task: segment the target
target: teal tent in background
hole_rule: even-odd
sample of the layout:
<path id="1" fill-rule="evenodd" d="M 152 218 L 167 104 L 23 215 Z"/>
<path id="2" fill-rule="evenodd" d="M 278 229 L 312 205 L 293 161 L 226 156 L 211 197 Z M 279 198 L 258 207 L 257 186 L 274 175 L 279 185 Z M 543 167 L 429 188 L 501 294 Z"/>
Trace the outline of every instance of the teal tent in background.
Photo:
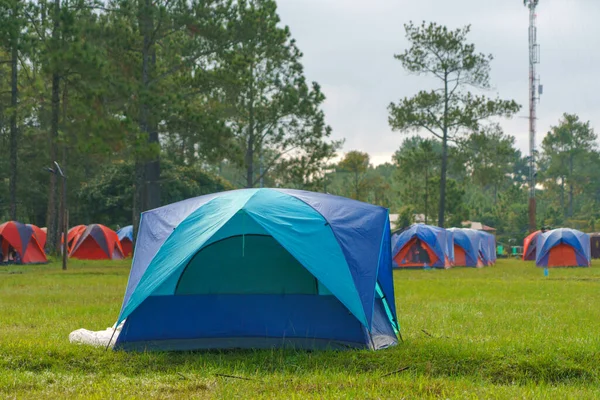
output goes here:
<path id="1" fill-rule="evenodd" d="M 383 208 L 340 197 L 303 191 L 276 189 L 244 189 L 198 197 L 150 211 L 142 214 L 130 277 L 118 322 L 125 321 L 114 348 L 145 350 L 149 349 L 180 350 L 215 348 L 258 348 L 291 346 L 298 348 L 382 348 L 397 344 L 397 328 L 391 265 L 390 233 L 388 211 Z"/>

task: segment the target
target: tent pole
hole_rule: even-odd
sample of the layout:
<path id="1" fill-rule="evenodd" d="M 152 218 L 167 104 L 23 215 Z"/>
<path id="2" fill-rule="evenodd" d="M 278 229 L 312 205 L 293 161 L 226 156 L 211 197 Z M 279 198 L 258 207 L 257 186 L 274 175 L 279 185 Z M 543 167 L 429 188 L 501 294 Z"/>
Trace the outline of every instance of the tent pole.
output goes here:
<path id="1" fill-rule="evenodd" d="M 118 327 L 118 326 L 115 325 L 114 330 L 113 328 L 113 332 L 110 339 L 109 340 L 105 349 L 105 351 L 109 351 L 108 350 L 113 339 L 115 334 Z"/>

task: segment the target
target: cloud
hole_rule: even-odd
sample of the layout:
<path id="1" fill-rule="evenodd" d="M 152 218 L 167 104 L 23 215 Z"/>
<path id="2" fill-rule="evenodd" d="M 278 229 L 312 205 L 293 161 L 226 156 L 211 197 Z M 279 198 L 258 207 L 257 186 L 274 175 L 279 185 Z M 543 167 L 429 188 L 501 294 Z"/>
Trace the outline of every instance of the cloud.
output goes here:
<path id="1" fill-rule="evenodd" d="M 344 151 L 359 150 L 369 152 L 374 163 L 385 162 L 400 145 L 405 136 L 389 129 L 387 107 L 390 102 L 412 95 L 421 89 L 434 87 L 431 80 L 407 74 L 393 57 L 407 46 L 402 25 L 409 21 L 434 21 L 452 28 L 472 24 L 470 39 L 479 51 L 493 54 L 492 79 L 494 90 L 488 95 L 514 99 L 524 107 L 517 118 L 502 122 L 505 132 L 515 136 L 517 145 L 524 153 L 528 152 L 528 110 L 528 12 L 521 0 L 419 0 L 278 0 L 279 13 L 283 23 L 289 26 L 303 53 L 307 78 L 320 83 L 327 97 L 325 108 L 328 123 L 332 126 L 336 138 L 346 137 Z M 564 112 L 578 113 L 584 119 L 594 121 L 599 118 L 598 96 L 600 85 L 596 72 L 600 57 L 596 49 L 600 47 L 600 1 L 544 0 L 538 6 L 538 40 L 541 46 L 541 62 L 539 72 L 545 90 L 538 108 L 538 145 L 551 126 L 556 124 Z"/>

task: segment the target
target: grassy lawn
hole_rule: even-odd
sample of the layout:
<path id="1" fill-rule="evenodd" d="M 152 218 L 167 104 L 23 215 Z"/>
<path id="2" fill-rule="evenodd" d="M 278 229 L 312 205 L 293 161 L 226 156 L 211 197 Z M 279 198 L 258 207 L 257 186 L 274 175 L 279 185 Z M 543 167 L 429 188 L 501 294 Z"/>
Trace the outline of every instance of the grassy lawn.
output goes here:
<path id="1" fill-rule="evenodd" d="M 62 272 L 59 263 L 28 267 L 0 266 L 0 398 L 229 398 L 504 398 L 600 398 L 600 268 L 551 270 L 548 278 L 530 263 L 500 259 L 497 266 L 478 270 L 461 268 L 445 271 L 395 271 L 396 299 L 404 342 L 394 348 L 377 352 L 363 351 L 332 352 L 246 351 L 132 354 L 69 344 L 68 333 L 79 328 L 101 330 L 111 325 L 117 317 L 128 276 L 128 263 L 71 262 L 70 271 Z"/>

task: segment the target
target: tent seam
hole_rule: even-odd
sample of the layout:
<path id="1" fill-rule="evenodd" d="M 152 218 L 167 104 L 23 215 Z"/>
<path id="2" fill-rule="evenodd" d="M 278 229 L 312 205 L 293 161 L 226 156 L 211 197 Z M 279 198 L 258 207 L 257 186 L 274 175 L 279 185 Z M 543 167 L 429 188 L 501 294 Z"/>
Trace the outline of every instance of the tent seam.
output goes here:
<path id="1" fill-rule="evenodd" d="M 331 231 L 334 236 L 339 247 L 343 255 L 343 250 L 340 245 L 340 241 L 334 230 L 332 229 L 330 221 L 322 214 L 315 208 L 313 206 L 302 199 L 291 195 L 287 193 L 274 189 L 278 192 L 298 200 L 302 202 L 319 214 L 326 222 Z M 371 330 L 372 318 L 372 313 L 371 316 L 371 321 L 368 321 L 368 329 Z M 352 280 L 356 287 L 356 282 L 354 282 L 354 277 L 351 272 Z M 382 208 L 386 210 L 386 213 L 389 213 L 389 210 L 379 206 L 374 206 L 377 207 Z M 389 215 L 387 218 L 389 222 Z M 346 261 L 347 265 L 348 263 L 347 259 Z M 377 283 L 377 276 L 376 281 Z M 364 313 L 364 306 L 363 311 Z M 366 320 L 366 313 L 365 318 Z M 375 293 L 375 287 L 374 290 Z M 374 302 L 373 305 L 374 308 Z"/>
<path id="2" fill-rule="evenodd" d="M 339 242 L 339 238 L 335 234 L 333 230 L 329 221 L 317 210 L 309 204 L 304 201 L 303 200 L 283 192 L 277 191 L 279 193 L 301 202 L 307 206 L 320 216 L 325 222 L 336 241 L 338 248 L 342 255 L 344 254 Z M 355 284 L 354 279 L 348 267 L 348 271 L 353 284 L 356 294 L 360 301 L 360 295 L 356 287 L 356 282 Z M 251 218 L 268 232 L 270 232 L 263 224 L 258 221 L 249 213 L 246 214 Z M 367 321 L 366 314 L 362 305 L 362 299 L 361 301 L 361 308 L 363 311 L 365 321 L 367 322 L 369 326 L 371 325 L 371 321 Z M 289 250 L 274 237 L 274 239 L 286 249 L 289 253 L 293 255 Z M 344 255 L 344 260 L 348 266 L 348 262 Z M 307 268 L 301 263 L 305 269 Z M 265 190 L 271 190 L 270 188 Z M 367 327 L 368 328 L 370 331 L 370 327 Z M 310 271 L 306 270 L 310 273 Z"/>

